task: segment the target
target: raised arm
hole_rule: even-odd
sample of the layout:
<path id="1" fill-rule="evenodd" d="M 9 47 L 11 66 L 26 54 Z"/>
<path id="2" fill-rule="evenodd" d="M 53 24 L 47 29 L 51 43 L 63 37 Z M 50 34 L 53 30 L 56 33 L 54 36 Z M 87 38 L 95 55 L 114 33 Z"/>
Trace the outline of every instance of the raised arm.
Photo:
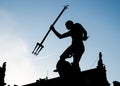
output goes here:
<path id="1" fill-rule="evenodd" d="M 53 32 L 54 32 L 57 37 L 61 39 L 66 37 L 70 36 L 70 32 L 64 33 L 65 34 L 60 34 L 59 32 L 55 30 L 55 28 L 51 25 L 50 27 Z"/>

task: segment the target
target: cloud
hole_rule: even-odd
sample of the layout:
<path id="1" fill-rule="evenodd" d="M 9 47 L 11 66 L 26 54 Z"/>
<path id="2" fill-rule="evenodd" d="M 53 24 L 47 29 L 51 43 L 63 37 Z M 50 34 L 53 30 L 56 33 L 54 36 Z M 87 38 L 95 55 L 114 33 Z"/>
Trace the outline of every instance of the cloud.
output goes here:
<path id="1" fill-rule="evenodd" d="M 29 58 L 28 51 L 28 46 L 25 40 L 15 33 L 18 33 L 17 29 L 19 26 L 18 22 L 15 19 L 8 11 L 4 10 L 1 10 L 0 8 L 0 65 L 1 67 L 2 63 L 6 61 L 7 63 L 7 67 L 6 71 L 5 82 L 8 84 L 16 84 L 21 85 L 23 83 L 27 83 L 32 82 L 33 78 L 34 79 L 36 78 L 33 76 L 35 72 L 34 71 L 34 66 L 33 68 L 32 63 Z"/>

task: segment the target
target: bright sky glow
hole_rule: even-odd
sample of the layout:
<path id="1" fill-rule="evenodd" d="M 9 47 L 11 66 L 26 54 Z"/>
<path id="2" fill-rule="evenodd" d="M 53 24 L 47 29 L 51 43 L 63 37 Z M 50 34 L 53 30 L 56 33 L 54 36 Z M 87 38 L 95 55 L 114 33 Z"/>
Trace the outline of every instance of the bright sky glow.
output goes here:
<path id="1" fill-rule="evenodd" d="M 86 50 L 80 62 L 81 69 L 83 70 L 87 70 L 93 68 L 95 68 L 97 65 L 98 56 L 99 52 L 103 52 L 103 62 L 106 66 L 107 72 L 107 76 L 108 80 L 112 86 L 112 82 L 116 80 L 120 82 L 120 71 L 119 67 L 120 63 L 120 50 L 119 46 L 120 42 L 120 6 L 120 0 L 48 0 L 50 1 L 44 0 L 0 0 L 0 56 L 0 67 L 5 60 L 7 63 L 6 75 L 5 80 L 6 83 L 12 85 L 16 84 L 18 85 L 22 85 L 34 82 L 38 79 L 41 78 L 45 78 L 48 74 L 48 78 L 50 78 L 58 76 L 58 74 L 53 72 L 54 69 L 59 58 L 59 57 L 65 49 L 69 46 L 71 42 L 71 38 L 61 39 L 63 40 L 58 39 L 51 31 L 47 38 L 43 44 L 45 46 L 38 56 L 35 56 L 31 53 L 33 49 L 36 44 L 36 42 L 41 42 L 41 41 L 48 30 L 50 26 L 58 15 L 65 5 L 69 4 L 69 9 L 66 10 L 58 21 L 55 26 L 57 30 L 61 33 L 63 33 L 67 31 L 64 24 L 69 19 L 80 23 L 85 27 L 88 32 L 89 38 L 85 43 L 85 46 Z M 69 60 L 72 61 L 72 59 Z"/>

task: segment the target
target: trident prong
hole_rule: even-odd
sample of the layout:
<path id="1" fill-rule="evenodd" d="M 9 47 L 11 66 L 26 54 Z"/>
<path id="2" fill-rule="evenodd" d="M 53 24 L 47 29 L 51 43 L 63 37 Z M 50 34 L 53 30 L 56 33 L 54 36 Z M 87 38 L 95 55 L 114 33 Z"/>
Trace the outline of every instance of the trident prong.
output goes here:
<path id="1" fill-rule="evenodd" d="M 32 50 L 32 54 L 36 55 L 37 56 L 44 46 L 41 44 L 37 42 L 37 43 L 33 51 Z"/>

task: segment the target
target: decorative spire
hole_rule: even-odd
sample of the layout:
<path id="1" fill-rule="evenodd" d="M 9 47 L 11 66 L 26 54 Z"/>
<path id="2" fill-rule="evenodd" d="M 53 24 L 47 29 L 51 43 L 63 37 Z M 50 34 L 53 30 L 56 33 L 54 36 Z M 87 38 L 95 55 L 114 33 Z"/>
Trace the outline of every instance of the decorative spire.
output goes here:
<path id="1" fill-rule="evenodd" d="M 102 58 L 102 53 L 100 51 L 99 56 L 98 67 L 99 68 L 103 68 L 104 66 Z"/>

